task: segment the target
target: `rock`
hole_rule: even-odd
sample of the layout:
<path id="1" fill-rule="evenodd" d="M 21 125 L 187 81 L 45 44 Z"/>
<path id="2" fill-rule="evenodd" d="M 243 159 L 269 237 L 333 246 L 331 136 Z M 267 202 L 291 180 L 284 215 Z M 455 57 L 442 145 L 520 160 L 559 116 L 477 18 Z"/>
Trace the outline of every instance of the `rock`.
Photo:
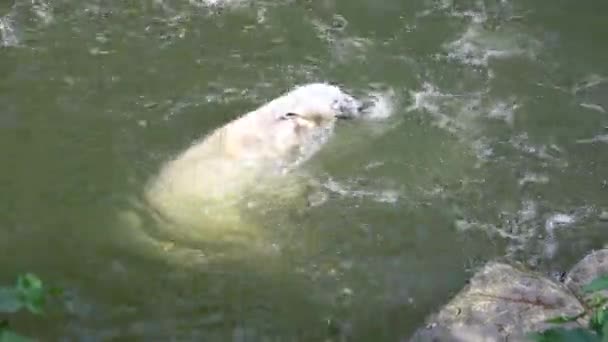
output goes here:
<path id="1" fill-rule="evenodd" d="M 538 274 L 501 263 L 489 262 L 470 280 L 470 283 L 436 314 L 427 319 L 427 327 L 419 329 L 409 341 L 460 341 L 464 342 L 473 341 L 485 342 L 506 341 L 525 341 L 528 333 L 535 331 L 541 331 L 553 326 L 545 320 L 561 315 L 577 315 L 584 309 L 577 299 L 566 287 Z M 573 322 L 562 327 L 573 327 L 577 323 Z"/>
<path id="2" fill-rule="evenodd" d="M 599 216 L 599 220 L 604 221 L 608 221 L 608 210 L 604 211 L 602 211 Z"/>
<path id="3" fill-rule="evenodd" d="M 608 275 L 608 249 L 601 249 L 592 252 L 586 256 L 573 267 L 569 272 L 566 278 L 565 283 L 568 288 L 580 298 L 589 298 L 591 295 L 586 295 L 581 291 L 582 287 L 586 285 L 599 276 Z M 606 290 L 600 292 L 603 296 L 608 296 L 608 291 Z"/>

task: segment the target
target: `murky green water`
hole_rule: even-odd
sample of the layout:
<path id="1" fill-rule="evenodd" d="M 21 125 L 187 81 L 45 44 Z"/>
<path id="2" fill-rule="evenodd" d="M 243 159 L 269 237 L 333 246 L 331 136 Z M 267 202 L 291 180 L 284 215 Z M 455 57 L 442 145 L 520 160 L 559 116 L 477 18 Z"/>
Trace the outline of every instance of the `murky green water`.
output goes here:
<path id="1" fill-rule="evenodd" d="M 210 7 L 202 1 L 21 1 L 0 4 L 0 281 L 10 283 L 19 272 L 34 271 L 47 281 L 68 289 L 64 307 L 52 308 L 47 318 L 14 321 L 16 329 L 45 340 L 151 340 L 318 341 L 322 340 L 393 341 L 407 338 L 425 317 L 458 291 L 477 265 L 496 256 L 521 261 L 548 273 L 562 271 L 588 250 L 604 245 L 608 226 L 597 217 L 608 208 L 608 25 L 608 3 L 597 1 L 441 1 L 423 0 L 225 1 Z M 352 122 L 340 127 L 331 143 L 304 167 L 325 186 L 330 197 L 317 207 L 299 208 L 295 202 L 254 217 L 272 251 L 266 254 L 249 254 L 247 250 L 218 244 L 164 246 L 132 204 L 164 162 L 213 128 L 299 84 L 322 80 L 337 82 L 358 93 L 389 93 L 391 115 L 374 121 Z M 124 221 L 142 220 L 137 230 Z"/>

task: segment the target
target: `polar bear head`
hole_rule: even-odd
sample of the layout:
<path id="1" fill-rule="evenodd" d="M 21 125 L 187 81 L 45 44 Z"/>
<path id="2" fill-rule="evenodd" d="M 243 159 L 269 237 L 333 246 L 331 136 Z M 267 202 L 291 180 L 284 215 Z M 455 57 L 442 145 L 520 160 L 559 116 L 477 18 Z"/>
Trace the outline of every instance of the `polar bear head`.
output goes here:
<path id="1" fill-rule="evenodd" d="M 272 112 L 276 119 L 285 120 L 294 119 L 306 125 L 320 126 L 327 122 L 331 122 L 337 119 L 347 119 L 359 116 L 364 108 L 363 103 L 352 96 L 345 92 L 337 86 L 324 83 L 313 83 L 299 86 L 280 97 L 261 107 L 259 110 Z"/>
<path id="2" fill-rule="evenodd" d="M 224 128 L 224 146 L 228 155 L 236 159 L 263 159 L 283 162 L 303 161 L 315 153 L 327 140 L 330 136 L 336 121 L 343 119 L 350 119 L 360 117 L 366 108 L 366 104 L 343 91 L 340 87 L 324 83 L 314 83 L 299 86 L 253 111 L 234 121 Z"/>

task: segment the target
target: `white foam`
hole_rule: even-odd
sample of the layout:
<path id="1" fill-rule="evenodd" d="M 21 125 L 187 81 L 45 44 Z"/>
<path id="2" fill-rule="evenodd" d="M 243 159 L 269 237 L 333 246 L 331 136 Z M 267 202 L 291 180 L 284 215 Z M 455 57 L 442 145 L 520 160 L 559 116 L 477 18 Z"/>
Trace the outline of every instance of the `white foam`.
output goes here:
<path id="1" fill-rule="evenodd" d="M 37 17 L 41 20 L 43 24 L 47 25 L 51 23 L 54 18 L 53 13 L 53 9 L 49 2 L 44 0 L 31 0 L 32 6 L 32 10 Z"/>
<path id="2" fill-rule="evenodd" d="M 243 4 L 246 0 L 189 0 L 190 4 L 195 6 L 216 7 L 224 7 L 235 6 Z"/>
<path id="3" fill-rule="evenodd" d="M 514 111 L 518 106 L 506 104 L 511 102 L 501 101 L 494 102 L 485 99 L 485 92 L 474 92 L 463 94 L 454 94 L 444 93 L 431 83 L 425 82 L 421 91 L 411 91 L 412 103 L 407 109 L 408 111 L 417 110 L 423 111 L 431 116 L 433 125 L 442 129 L 454 135 L 462 142 L 468 145 L 475 154 L 480 162 L 486 161 L 494 155 L 494 151 L 491 145 L 492 141 L 483 136 L 483 123 L 481 119 L 488 118 L 499 119 L 508 123 L 513 121 Z"/>
<path id="4" fill-rule="evenodd" d="M 488 114 L 489 118 L 501 120 L 508 124 L 509 126 L 513 126 L 515 114 L 514 115 L 515 111 L 519 108 L 518 104 L 511 101 L 510 103 L 499 101 L 491 108 Z"/>
<path id="5" fill-rule="evenodd" d="M 440 93 L 434 85 L 428 82 L 425 82 L 422 87 L 422 90 L 416 92 L 414 91 L 409 91 L 413 99 L 413 104 L 407 110 L 424 109 L 428 110 L 432 112 L 438 112 L 439 108 L 434 101 L 429 101 L 430 98 L 439 97 L 444 95 Z"/>
<path id="6" fill-rule="evenodd" d="M 538 236 L 538 228 L 537 219 L 539 214 L 537 202 L 525 198 L 521 203 L 520 209 L 516 212 L 503 212 L 501 216 L 503 217 L 503 222 L 497 225 L 488 223 L 485 223 L 470 219 L 461 219 L 454 222 L 455 228 L 460 232 L 465 232 L 472 230 L 482 231 L 488 234 L 497 236 L 506 240 L 508 244 L 507 249 L 507 255 L 511 256 L 520 251 L 524 250 L 526 246 L 530 241 L 534 241 Z"/>
<path id="7" fill-rule="evenodd" d="M 432 84 L 425 82 L 421 91 L 410 92 L 414 103 L 407 110 L 422 110 L 430 114 L 435 121 L 435 125 L 452 133 L 459 133 L 459 136 L 467 136 L 478 131 L 480 124 L 479 120 L 492 110 L 484 101 L 485 91 L 481 92 L 473 92 L 461 94 L 451 94 L 440 91 L 437 87 Z"/>
<path id="8" fill-rule="evenodd" d="M 480 161 L 486 161 L 495 154 L 494 150 L 485 139 L 480 139 L 476 140 L 471 143 L 471 147 L 477 157 Z"/>
<path id="9" fill-rule="evenodd" d="M 454 0 L 441 0 L 439 1 L 433 1 L 432 8 L 421 11 L 416 14 L 416 17 L 422 18 L 434 14 L 432 13 L 441 12 L 446 13 L 448 16 L 458 18 L 466 18 L 470 19 L 473 23 L 482 23 L 487 20 L 487 16 L 485 13 L 484 6 L 483 2 L 478 2 L 475 7 L 475 9 L 471 9 L 460 11 L 454 9 Z"/>
<path id="10" fill-rule="evenodd" d="M 518 223 L 527 222 L 529 222 L 536 218 L 538 214 L 538 206 L 536 202 L 532 200 L 524 200 L 522 203 L 522 208 L 519 210 L 517 215 L 518 219 Z"/>
<path id="11" fill-rule="evenodd" d="M 395 102 L 395 92 L 391 89 L 385 92 L 374 92 L 368 95 L 373 99 L 373 104 L 365 116 L 366 119 L 377 119 L 379 120 L 386 119 L 392 116 L 394 112 Z"/>
<path id="12" fill-rule="evenodd" d="M 327 24 L 318 19 L 312 19 L 311 23 L 317 34 L 318 39 L 324 42 L 328 45 L 333 56 L 336 60 L 343 63 L 353 60 L 364 60 L 366 57 L 366 53 L 373 45 L 373 41 L 367 38 L 356 36 L 349 36 L 343 33 L 348 25 L 348 21 L 341 15 L 335 14 L 332 18 L 332 24 Z"/>
<path id="13" fill-rule="evenodd" d="M 393 189 L 375 190 L 371 190 L 355 189 L 351 186 L 336 181 L 332 179 L 329 179 L 323 184 L 324 188 L 343 197 L 358 198 L 367 198 L 380 203 L 396 203 L 401 197 L 399 192 Z"/>
<path id="14" fill-rule="evenodd" d="M 608 77 L 603 76 L 596 74 L 591 74 L 587 76 L 582 80 L 572 87 L 572 93 L 575 94 L 583 90 L 594 87 L 608 81 Z"/>
<path id="15" fill-rule="evenodd" d="M 365 60 L 366 56 L 365 52 L 369 50 L 369 49 L 373 44 L 372 40 L 366 38 L 358 37 L 345 37 L 341 38 L 334 38 L 333 43 L 329 43 L 333 54 L 338 61 L 345 62 L 352 60 Z"/>
<path id="16" fill-rule="evenodd" d="M 580 103 L 579 105 L 584 108 L 588 109 L 602 113 L 606 113 L 606 111 L 601 105 L 590 103 Z"/>
<path id="17" fill-rule="evenodd" d="M 526 56 L 534 59 L 540 46 L 540 42 L 523 33 L 510 22 L 523 16 L 513 14 L 513 9 L 509 1 L 502 1 L 494 4 L 496 7 L 493 12 L 499 12 L 502 18 L 501 25 L 487 30 L 489 19 L 487 3 L 481 0 L 468 4 L 461 4 L 451 0 L 433 1 L 430 9 L 417 13 L 417 17 L 425 17 L 437 12 L 449 17 L 468 20 L 470 25 L 458 39 L 444 45 L 444 49 L 447 50 L 447 59 L 477 67 L 487 67 L 490 59 L 502 59 L 517 56 Z M 463 5 L 469 7 L 459 10 L 455 8 Z"/>
<path id="18" fill-rule="evenodd" d="M 529 172 L 531 173 L 526 173 L 519 181 L 519 185 L 522 186 L 530 183 L 539 184 L 545 184 L 549 182 L 549 177 L 545 175 Z"/>
<path id="19" fill-rule="evenodd" d="M 514 148 L 519 151 L 539 159 L 553 164 L 560 167 L 566 167 L 569 165 L 567 161 L 559 157 L 562 151 L 559 147 L 553 144 L 547 145 L 542 144 L 540 145 L 530 143 L 527 133 L 523 133 L 512 137 L 509 141 Z"/>
<path id="20" fill-rule="evenodd" d="M 473 153 L 477 156 L 479 163 L 487 161 L 495 155 L 493 147 L 494 137 L 484 135 L 488 119 L 504 122 L 508 127 L 513 127 L 517 111 L 521 106 L 513 96 L 503 99 L 493 99 L 488 97 L 487 90 L 466 93 L 454 94 L 441 90 L 435 85 L 429 82 L 425 82 L 420 90 L 410 92 L 411 104 L 406 110 L 411 111 L 415 110 L 423 112 L 431 117 L 432 124 L 454 135 L 463 143 L 468 145 Z M 528 136 L 517 136 L 511 141 L 518 150 L 532 154 L 542 159 L 558 163 L 566 163 L 559 158 L 552 155 L 561 151 L 554 146 L 531 146 L 528 142 Z"/>
<path id="21" fill-rule="evenodd" d="M 442 101 L 451 98 L 451 95 L 439 92 L 435 86 L 427 82 L 423 83 L 423 89 L 419 91 L 409 91 L 413 99 L 413 104 L 408 107 L 408 111 L 417 110 L 422 110 L 432 115 L 435 120 L 434 124 L 453 133 L 454 133 L 465 128 L 462 124 L 453 118 L 446 114 L 444 112 L 442 108 Z"/>
<path id="22" fill-rule="evenodd" d="M 535 40 L 526 36 L 519 32 L 511 30 L 492 32 L 483 29 L 482 25 L 473 24 L 465 31 L 461 37 L 454 41 L 443 45 L 447 52 L 447 59 L 455 61 L 465 64 L 478 67 L 488 67 L 488 62 L 492 59 L 503 59 L 518 56 L 522 56 L 534 59 L 540 44 Z"/>
<path id="23" fill-rule="evenodd" d="M 579 144 L 587 144 L 600 142 L 603 143 L 608 143 L 608 134 L 604 134 L 600 135 L 597 135 L 591 138 L 587 139 L 580 139 L 576 141 Z"/>
<path id="24" fill-rule="evenodd" d="M 575 222 L 574 216 L 561 213 L 557 213 L 552 215 L 546 220 L 545 225 L 545 229 L 549 235 L 553 235 L 556 228 L 561 227 L 569 226 Z"/>
<path id="25" fill-rule="evenodd" d="M 545 228 L 547 235 L 545 243 L 545 256 L 548 258 L 553 258 L 558 250 L 559 244 L 555 237 L 555 229 L 569 226 L 575 223 L 575 218 L 570 215 L 560 213 L 556 213 L 549 217 L 545 222 Z"/>
<path id="26" fill-rule="evenodd" d="M 256 21 L 258 24 L 262 24 L 266 23 L 267 19 L 267 9 L 268 8 L 262 7 L 258 9 L 256 15 Z"/>
<path id="27" fill-rule="evenodd" d="M 369 163 L 363 168 L 366 170 L 372 170 L 382 166 L 385 165 L 385 162 L 381 161 L 374 161 Z"/>
<path id="28" fill-rule="evenodd" d="M 0 17 L 0 47 L 10 47 L 17 46 L 19 43 L 15 29 L 11 19 L 8 15 L 4 16 L 5 17 Z"/>
<path id="29" fill-rule="evenodd" d="M 484 231 L 490 234 L 495 234 L 503 238 L 517 242 L 521 242 L 524 238 L 519 232 L 511 232 L 496 226 L 496 225 L 484 223 L 475 220 L 469 219 L 459 219 L 454 221 L 454 225 L 457 231 L 464 232 L 475 229 L 476 230 Z"/>

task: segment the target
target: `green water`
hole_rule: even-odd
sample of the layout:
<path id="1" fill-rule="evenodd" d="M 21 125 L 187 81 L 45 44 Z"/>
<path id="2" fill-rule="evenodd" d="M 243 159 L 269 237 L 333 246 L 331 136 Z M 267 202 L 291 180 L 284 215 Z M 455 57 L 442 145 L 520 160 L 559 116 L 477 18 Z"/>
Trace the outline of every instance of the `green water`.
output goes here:
<path id="1" fill-rule="evenodd" d="M 43 340 L 316 341 L 395 341 L 407 338 L 427 316 L 460 289 L 477 265 L 496 257 L 522 261 L 548 274 L 563 271 L 587 251 L 605 245 L 608 225 L 597 218 L 608 206 L 608 44 L 608 3 L 600 1 L 441 1 L 423 0 L 225 1 L 210 7 L 201 1 L 158 1 L 34 0 L 0 5 L 0 282 L 9 283 L 21 272 L 32 271 L 67 291 L 62 305 L 51 308 L 46 318 L 20 318 L 12 323 L 17 330 Z M 299 208 L 296 201 L 254 216 L 272 251 L 262 255 L 218 244 L 180 246 L 164 251 L 159 237 L 144 234 L 153 229 L 132 204 L 163 163 L 208 131 L 298 85 L 314 81 L 332 81 L 360 94 L 387 93 L 392 110 L 388 117 L 340 126 L 330 144 L 303 167 L 326 187 L 328 199 L 317 207 Z M 138 223 L 125 225 L 125 215 Z"/>

